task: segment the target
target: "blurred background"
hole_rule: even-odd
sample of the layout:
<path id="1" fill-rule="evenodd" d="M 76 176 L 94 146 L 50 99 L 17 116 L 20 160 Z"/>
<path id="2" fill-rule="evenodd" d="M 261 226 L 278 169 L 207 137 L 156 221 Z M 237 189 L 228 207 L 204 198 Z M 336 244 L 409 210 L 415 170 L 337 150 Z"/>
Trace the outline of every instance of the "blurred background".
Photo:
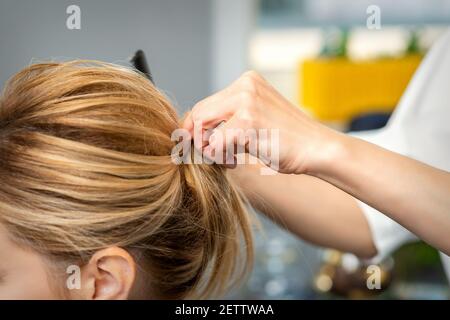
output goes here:
<path id="1" fill-rule="evenodd" d="M 0 5 L 0 85 L 26 65 L 42 60 L 93 59 L 125 64 L 137 49 L 144 50 L 157 86 L 169 96 L 181 115 L 197 101 L 227 85 L 247 69 L 254 69 L 262 74 L 293 103 L 327 125 L 342 131 L 375 129 L 384 126 L 423 56 L 450 23 L 450 0 L 173 0 L 72 0 L 1 0 Z M 366 266 L 354 256 L 325 248 L 318 248 L 303 242 L 261 217 L 264 229 L 257 233 L 257 250 L 255 268 L 248 282 L 230 294 L 230 298 L 274 299 L 307 298 L 315 299 L 348 298 L 401 299 L 405 298 L 448 299 L 450 294 L 437 252 L 423 243 L 411 243 L 400 248 L 380 265 L 383 272 L 383 291 L 366 289 Z M 78 5 L 81 11 L 81 29 L 67 29 L 68 5 Z M 366 23 L 374 12 L 367 9 L 373 4 L 380 10 L 380 25 Z"/>

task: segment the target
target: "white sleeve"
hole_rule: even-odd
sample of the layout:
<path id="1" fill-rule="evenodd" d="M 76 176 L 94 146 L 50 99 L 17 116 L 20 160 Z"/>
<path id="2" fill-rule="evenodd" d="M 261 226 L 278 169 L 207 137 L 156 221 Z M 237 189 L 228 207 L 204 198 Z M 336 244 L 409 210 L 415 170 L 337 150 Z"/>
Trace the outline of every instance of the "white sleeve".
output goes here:
<path id="1" fill-rule="evenodd" d="M 373 241 L 378 252 L 376 256 L 370 259 L 373 263 L 377 263 L 384 259 L 402 245 L 406 243 L 419 240 L 415 235 L 393 220 L 377 210 L 358 200 L 357 201 L 367 220 L 372 236 Z"/>
<path id="2" fill-rule="evenodd" d="M 450 90 L 447 89 L 450 78 L 450 29 L 432 48 L 420 65 L 386 127 L 379 130 L 352 133 L 350 134 L 387 149 L 424 162 L 430 165 L 449 171 L 450 167 L 450 150 L 447 146 L 450 138 L 450 131 L 447 120 L 450 116 L 450 109 L 447 104 L 450 99 Z M 378 254 L 375 260 L 383 259 L 404 243 L 418 239 L 416 236 L 399 224 L 375 209 L 357 200 L 368 222 Z"/>
<path id="3" fill-rule="evenodd" d="M 372 236 L 373 241 L 378 252 L 377 256 L 371 259 L 371 263 L 377 263 L 385 258 L 402 245 L 408 242 L 419 240 L 416 236 L 398 223 L 393 220 L 379 211 L 362 202 L 355 198 L 368 223 Z M 353 136 L 375 144 L 387 149 L 400 153 L 404 150 L 403 141 L 396 136 L 392 130 L 384 129 L 378 130 L 349 133 Z"/>

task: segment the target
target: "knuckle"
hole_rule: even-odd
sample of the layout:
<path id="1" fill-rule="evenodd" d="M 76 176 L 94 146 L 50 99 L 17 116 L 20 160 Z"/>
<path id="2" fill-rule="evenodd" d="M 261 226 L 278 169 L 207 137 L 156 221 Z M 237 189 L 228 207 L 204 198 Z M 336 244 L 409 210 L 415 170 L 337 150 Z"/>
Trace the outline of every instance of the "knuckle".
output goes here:
<path id="1" fill-rule="evenodd" d="M 260 78 L 260 77 L 259 73 L 254 70 L 250 70 L 246 71 L 243 75 L 245 77 L 246 77 L 256 80 Z"/>
<path id="2" fill-rule="evenodd" d="M 191 117 L 193 121 L 200 120 L 202 115 L 202 111 L 205 109 L 205 105 L 204 101 L 199 101 L 201 102 L 196 103 L 192 109 L 191 112 Z"/>
<path id="3" fill-rule="evenodd" d="M 254 107 L 256 100 L 256 95 L 255 93 L 248 90 L 244 90 L 240 92 L 240 96 L 241 106 L 246 109 L 251 109 Z"/>
<path id="4" fill-rule="evenodd" d="M 201 106 L 201 102 L 197 102 L 192 108 L 190 112 L 191 114 L 192 117 Z"/>
<path id="5" fill-rule="evenodd" d="M 255 123 L 257 118 L 257 114 L 255 113 L 253 108 L 243 108 L 238 111 L 237 116 L 242 127 L 247 128 L 253 127 Z"/>
<path id="6" fill-rule="evenodd" d="M 192 121 L 194 124 L 199 122 L 200 121 L 201 121 L 200 113 L 196 111 L 199 111 L 194 109 L 191 112 L 191 117 Z"/>
<path id="7" fill-rule="evenodd" d="M 256 72 L 252 71 L 249 71 L 245 73 L 244 74 L 241 78 L 240 84 L 242 88 L 243 89 L 253 93 L 258 93 L 258 87 L 259 85 Z"/>

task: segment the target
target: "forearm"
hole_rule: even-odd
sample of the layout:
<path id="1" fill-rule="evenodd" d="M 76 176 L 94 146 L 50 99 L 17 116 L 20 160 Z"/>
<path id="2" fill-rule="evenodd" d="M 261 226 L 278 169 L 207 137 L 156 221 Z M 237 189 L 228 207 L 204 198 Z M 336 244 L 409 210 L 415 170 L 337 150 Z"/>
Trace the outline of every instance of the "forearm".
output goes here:
<path id="1" fill-rule="evenodd" d="M 328 159 L 312 169 L 308 173 L 332 184 L 382 212 L 404 226 L 424 240 L 446 253 L 450 254 L 450 173 L 443 171 L 361 140 L 338 133 L 336 142 L 338 147 L 331 148 Z"/>
<path id="2" fill-rule="evenodd" d="M 330 184 L 313 177 L 302 175 L 293 175 L 279 174 L 272 176 L 259 175 L 260 165 L 238 165 L 236 169 L 229 171 L 232 177 L 242 189 L 254 207 L 265 214 L 283 227 L 289 230 L 303 239 L 321 246 L 332 247 L 343 251 L 350 252 L 362 257 L 369 257 L 376 253 L 369 228 L 366 220 L 354 198 Z"/>
<path id="3" fill-rule="evenodd" d="M 426 241 L 450 255 L 450 173 L 444 172 L 362 141 L 336 132 L 318 123 L 295 107 L 271 86 L 265 79 L 251 71 L 243 75 L 225 89 L 197 103 L 184 121 L 183 125 L 207 154 L 227 154 L 228 145 L 227 141 L 233 141 L 239 150 L 256 144 L 257 148 L 248 148 L 249 153 L 257 157 L 265 154 L 267 145 L 278 146 L 272 155 L 271 164 L 276 163 L 279 172 L 299 174 L 296 179 L 309 180 L 301 176 L 305 173 L 328 182 L 377 209 L 398 222 Z M 259 182 L 249 186 L 254 189 L 256 194 L 262 195 L 265 204 L 276 205 L 273 211 L 292 230 L 301 236 L 319 243 L 323 238 L 313 233 L 329 232 L 334 235 L 334 226 L 340 223 L 341 213 L 329 216 L 330 210 L 321 210 L 310 215 L 311 208 L 325 206 L 330 193 L 314 193 L 314 184 L 296 181 L 289 186 L 290 190 L 281 183 L 276 186 L 274 182 L 292 178 L 267 179 L 259 178 L 254 179 Z M 275 130 L 280 143 L 269 141 L 265 135 L 242 138 L 239 133 L 248 130 Z M 194 136 L 196 124 L 201 124 L 201 130 L 214 130 L 207 142 Z M 312 201 L 314 194 L 321 196 L 317 201 Z M 317 229 L 322 226 L 326 226 L 327 230 Z M 305 194 L 309 194 L 307 199 L 302 198 Z M 299 188 L 293 188 L 298 182 Z"/>

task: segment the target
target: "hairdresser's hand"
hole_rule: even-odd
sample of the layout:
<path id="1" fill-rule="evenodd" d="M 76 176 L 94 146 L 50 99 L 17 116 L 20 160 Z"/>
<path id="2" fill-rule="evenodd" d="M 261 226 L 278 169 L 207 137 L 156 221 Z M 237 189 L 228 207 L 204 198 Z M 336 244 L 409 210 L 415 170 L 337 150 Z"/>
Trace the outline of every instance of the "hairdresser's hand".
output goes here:
<path id="1" fill-rule="evenodd" d="M 327 128 L 312 120 L 288 102 L 262 78 L 254 73 L 247 73 L 229 87 L 197 104 L 185 121 L 185 128 L 192 130 L 196 121 L 202 121 L 205 128 L 215 128 L 220 122 L 225 121 L 225 125 L 217 129 L 228 137 L 227 129 L 279 129 L 279 167 L 281 172 L 292 173 L 306 173 L 328 182 L 382 212 L 446 254 L 450 255 L 450 173 L 433 167 L 353 137 L 344 135 Z M 269 142 L 258 136 L 258 150 Z M 216 141 L 210 145 L 219 151 L 225 147 Z M 251 151 L 252 155 L 259 152 Z"/>
<path id="2" fill-rule="evenodd" d="M 274 168 L 279 167 L 278 171 L 285 173 L 305 173 L 324 163 L 330 152 L 337 148 L 335 143 L 340 135 L 313 120 L 288 101 L 279 93 L 264 79 L 255 72 L 251 71 L 244 74 L 227 88 L 197 103 L 184 121 L 184 127 L 189 130 L 196 140 L 196 145 L 202 147 L 207 154 L 220 152 L 227 155 L 230 160 L 230 147 L 227 148 L 227 141 L 239 146 L 249 153 L 259 158 L 269 166 L 273 166 L 274 159 L 278 158 L 278 163 Z M 247 135 L 242 139 L 242 130 L 255 129 L 256 136 Z M 199 130 L 203 133 L 215 128 L 224 121 L 224 124 L 213 131 L 213 135 L 200 135 Z M 263 155 L 268 149 L 273 164 L 268 163 L 268 158 Z M 278 130 L 280 138 L 276 139 L 270 134 Z M 264 129 L 268 129 L 267 136 L 264 136 Z M 236 154 L 236 150 L 232 149 L 231 153 Z M 251 146 L 257 145 L 256 149 Z"/>

